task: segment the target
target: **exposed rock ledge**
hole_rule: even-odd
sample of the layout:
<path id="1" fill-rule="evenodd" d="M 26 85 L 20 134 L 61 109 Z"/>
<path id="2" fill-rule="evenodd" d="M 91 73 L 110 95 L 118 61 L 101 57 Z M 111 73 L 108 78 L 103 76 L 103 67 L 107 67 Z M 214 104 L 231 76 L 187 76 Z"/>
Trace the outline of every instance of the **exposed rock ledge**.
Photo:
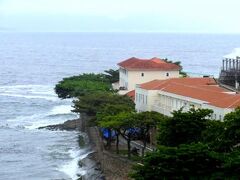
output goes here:
<path id="1" fill-rule="evenodd" d="M 61 124 L 51 125 L 40 127 L 37 129 L 41 129 L 56 130 L 65 130 L 69 131 L 81 129 L 82 124 L 80 119 L 76 119 L 74 120 L 69 120 Z"/>

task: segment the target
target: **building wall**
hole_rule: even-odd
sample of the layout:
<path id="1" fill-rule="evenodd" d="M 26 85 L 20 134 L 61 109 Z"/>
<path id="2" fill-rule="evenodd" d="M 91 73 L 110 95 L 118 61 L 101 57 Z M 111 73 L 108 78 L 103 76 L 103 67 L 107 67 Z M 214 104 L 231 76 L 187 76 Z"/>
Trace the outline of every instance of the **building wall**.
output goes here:
<path id="1" fill-rule="evenodd" d="M 221 108 L 213 106 L 208 104 L 204 104 L 203 107 L 204 108 L 208 109 L 212 109 L 214 111 L 211 118 L 214 119 L 219 120 L 223 120 L 224 116 L 229 113 L 235 110 L 231 108 Z"/>
<path id="2" fill-rule="evenodd" d="M 127 89 L 128 85 L 128 71 L 127 70 L 123 68 L 119 68 L 119 86 L 122 87 L 126 87 Z"/>
<path id="3" fill-rule="evenodd" d="M 125 87 L 130 91 L 135 89 L 135 85 L 144 83 L 157 79 L 161 80 L 172 78 L 178 78 L 179 76 L 179 71 L 140 71 L 135 71 L 127 70 L 123 68 L 120 67 L 119 75 L 120 83 L 120 87 Z"/>
<path id="4" fill-rule="evenodd" d="M 187 97 L 181 96 L 174 94 L 162 91 L 158 91 L 158 96 L 155 102 L 152 106 L 152 108 L 153 110 L 168 116 L 172 116 L 171 112 L 182 109 L 183 107 L 183 111 L 187 111 L 191 108 L 193 107 L 196 108 L 201 108 L 203 103 L 205 103 L 206 102 Z"/>
<path id="5" fill-rule="evenodd" d="M 157 91 L 153 90 L 146 90 L 136 87 L 135 100 L 136 108 L 137 112 L 139 112 L 152 111 L 152 107 L 151 107 L 154 102 L 154 101 L 158 96 Z"/>
<path id="6" fill-rule="evenodd" d="M 223 120 L 224 116 L 228 113 L 232 111 L 234 111 L 234 109 L 225 108 L 221 108 L 217 107 L 207 104 L 207 102 L 187 97 L 178 95 L 171 93 L 166 92 L 157 90 L 145 90 L 140 88 L 136 88 L 135 98 L 136 110 L 137 112 L 148 111 L 154 111 L 158 112 L 167 116 L 172 116 L 172 112 L 176 110 L 181 110 L 179 109 L 183 108 L 183 111 L 189 111 L 191 107 L 198 108 L 204 108 L 213 110 L 213 114 L 211 118 L 214 119 L 219 120 Z M 142 97 L 147 97 L 147 102 L 142 100 Z"/>

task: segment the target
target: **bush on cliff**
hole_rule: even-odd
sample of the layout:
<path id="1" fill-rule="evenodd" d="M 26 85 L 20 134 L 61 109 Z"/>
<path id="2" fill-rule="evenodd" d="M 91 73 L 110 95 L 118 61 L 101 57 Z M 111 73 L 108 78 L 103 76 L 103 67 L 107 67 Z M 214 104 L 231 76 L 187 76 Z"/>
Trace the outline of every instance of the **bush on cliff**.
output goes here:
<path id="1" fill-rule="evenodd" d="M 115 93 L 103 92 L 96 92 L 94 93 L 87 93 L 83 96 L 78 97 L 78 99 L 73 101 L 74 105 L 74 109 L 73 111 L 77 113 L 85 113 L 90 116 L 96 116 L 98 112 L 100 114 L 105 112 L 104 108 L 106 108 L 106 105 L 117 105 L 123 107 L 124 107 L 127 109 L 134 109 L 134 102 L 127 96 L 123 96 Z M 107 109 L 110 111 L 111 111 L 111 109 Z M 111 108 L 111 106 L 108 107 Z"/>
<path id="2" fill-rule="evenodd" d="M 55 91 L 59 98 L 63 98 L 61 99 L 76 97 L 85 95 L 87 93 L 93 93 L 97 91 L 106 92 L 112 91 L 111 90 L 111 84 L 110 79 L 111 75 L 106 76 L 105 74 L 95 74 L 92 73 L 88 74 L 83 74 L 76 76 L 65 78 L 61 81 L 55 86 Z"/>

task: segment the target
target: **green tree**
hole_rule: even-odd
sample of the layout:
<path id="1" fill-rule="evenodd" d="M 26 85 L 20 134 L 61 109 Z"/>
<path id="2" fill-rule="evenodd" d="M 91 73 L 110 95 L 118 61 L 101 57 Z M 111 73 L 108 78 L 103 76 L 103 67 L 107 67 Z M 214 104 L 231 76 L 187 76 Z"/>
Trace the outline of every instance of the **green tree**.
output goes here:
<path id="1" fill-rule="evenodd" d="M 65 78 L 61 81 L 55 86 L 55 91 L 59 98 L 63 98 L 61 99 L 76 97 L 85 95 L 87 93 L 93 93 L 97 91 L 107 92 L 111 91 L 111 84 L 104 74 L 95 74 L 92 73 L 88 74 L 83 74 L 76 76 Z"/>
<path id="2" fill-rule="evenodd" d="M 229 149 L 227 150 L 231 151 L 235 148 L 233 147 L 239 147 L 240 145 L 240 108 L 237 108 L 235 111 L 228 114 L 224 117 L 224 124 L 223 139 L 228 145 Z"/>
<path id="3" fill-rule="evenodd" d="M 224 157 L 224 171 L 225 177 L 231 177 L 231 179 L 240 179 L 240 173 L 239 175 L 240 169 L 240 151 L 239 149 L 235 149 L 235 150 L 227 154 L 223 154 L 222 157 Z"/>
<path id="4" fill-rule="evenodd" d="M 133 113 L 125 112 L 112 116 L 109 116 L 105 117 L 101 122 L 100 120 L 100 125 L 103 127 L 114 129 L 119 134 L 127 141 L 128 154 L 128 158 L 131 158 L 131 142 L 133 139 L 135 135 L 136 134 L 132 131 L 135 127 L 136 129 L 136 120 Z"/>
<path id="5" fill-rule="evenodd" d="M 160 121 L 165 119 L 165 116 L 157 112 L 151 111 L 153 112 L 143 112 L 135 114 L 134 118 L 135 118 L 136 123 L 136 127 L 140 129 L 141 134 L 141 138 L 143 145 L 142 152 L 142 156 L 144 156 L 147 143 L 148 138 L 149 136 L 150 130 L 156 128 L 156 127 Z"/>
<path id="6" fill-rule="evenodd" d="M 211 116 L 212 110 L 204 109 L 196 109 L 192 108 L 187 112 L 183 112 L 182 109 L 177 111 L 172 112 L 173 116 L 173 117 L 167 119 L 161 123 L 160 122 L 159 130 L 158 143 L 162 145 L 171 146 L 177 146 L 181 144 L 186 144 L 200 141 L 202 132 L 206 129 L 206 123 L 208 119 L 207 118 Z"/>
<path id="7" fill-rule="evenodd" d="M 225 140 L 224 135 L 225 128 L 224 127 L 224 122 L 217 120 L 208 120 L 206 124 L 206 128 L 202 133 L 202 142 L 206 144 L 213 150 L 219 152 L 228 152 L 230 147 L 229 142 L 228 140 Z"/>
<path id="8" fill-rule="evenodd" d="M 100 126 L 106 128 L 108 128 L 109 136 L 107 140 L 107 146 L 110 150 L 111 147 L 112 137 L 111 133 L 113 129 L 116 133 L 116 145 L 117 155 L 119 152 L 119 134 L 120 128 L 119 130 L 119 125 L 118 121 L 116 121 L 115 116 L 120 113 L 134 112 L 134 106 L 131 105 L 131 106 L 124 104 L 105 104 L 107 105 L 103 106 L 97 114 L 97 121 L 98 121 Z"/>
<path id="9" fill-rule="evenodd" d="M 90 116 L 96 116 L 97 113 L 101 114 L 101 110 L 104 109 L 105 106 L 109 104 L 114 105 L 125 106 L 129 108 L 134 109 L 135 105 L 133 101 L 127 96 L 122 96 L 114 93 L 100 92 L 97 92 L 93 93 L 88 93 L 83 96 L 78 97 L 78 99 L 73 101 L 74 105 L 73 104 L 74 109 L 73 112 L 80 113 L 85 113 Z"/>
<path id="10" fill-rule="evenodd" d="M 188 179 L 216 179 L 221 178 L 222 173 L 223 161 L 219 158 L 219 154 L 209 150 L 207 146 L 200 143 L 197 144 L 181 145 L 178 147 L 170 147 L 160 146 L 156 152 L 149 153 L 144 157 L 144 161 L 142 165 L 136 165 L 133 170 L 130 176 L 137 180 L 142 180 L 149 179 L 153 180 L 166 179 L 183 179 L 181 180 Z"/>
<path id="11" fill-rule="evenodd" d="M 120 116 L 114 115 L 110 116 L 107 116 L 98 121 L 99 126 L 105 128 L 107 128 L 109 133 L 107 134 L 109 134 L 109 138 L 107 140 L 107 145 L 110 149 L 109 145 L 110 147 L 111 145 L 112 136 L 111 132 L 114 131 L 115 131 L 116 135 L 116 151 L 118 155 L 119 153 L 119 134 L 120 136 L 119 132 L 121 131 L 121 120 L 120 122 L 117 118 Z"/>
<path id="12" fill-rule="evenodd" d="M 110 83 L 114 83 L 119 81 L 119 70 L 116 70 L 111 69 L 103 71 L 106 73 L 106 77 L 109 81 Z"/>

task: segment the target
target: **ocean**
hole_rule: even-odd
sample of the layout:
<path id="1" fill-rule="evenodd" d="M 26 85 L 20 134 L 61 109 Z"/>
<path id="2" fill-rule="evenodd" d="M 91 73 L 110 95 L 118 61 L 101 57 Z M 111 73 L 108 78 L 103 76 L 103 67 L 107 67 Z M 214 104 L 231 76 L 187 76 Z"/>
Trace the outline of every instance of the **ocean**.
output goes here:
<path id="1" fill-rule="evenodd" d="M 81 73 L 100 72 L 110 68 L 117 69 L 117 63 L 130 57 L 149 58 L 155 57 L 166 58 L 175 61 L 181 61 L 185 72 L 196 74 L 213 75 L 217 78 L 220 71 L 223 56 L 229 53 L 235 48 L 240 46 L 240 35 L 187 34 L 141 33 L 13 33 L 2 32 L 0 35 L 0 180 L 60 180 L 77 179 L 77 174 L 83 174 L 88 173 L 87 168 L 78 168 L 78 160 L 86 156 L 89 151 L 89 147 L 79 148 L 77 140 L 80 135 L 87 140 L 85 133 L 76 132 L 41 130 L 36 128 L 46 125 L 61 123 L 67 120 L 79 117 L 71 111 L 71 100 L 60 100 L 54 92 L 54 85 L 63 78 L 68 76 L 77 75 Z"/>

